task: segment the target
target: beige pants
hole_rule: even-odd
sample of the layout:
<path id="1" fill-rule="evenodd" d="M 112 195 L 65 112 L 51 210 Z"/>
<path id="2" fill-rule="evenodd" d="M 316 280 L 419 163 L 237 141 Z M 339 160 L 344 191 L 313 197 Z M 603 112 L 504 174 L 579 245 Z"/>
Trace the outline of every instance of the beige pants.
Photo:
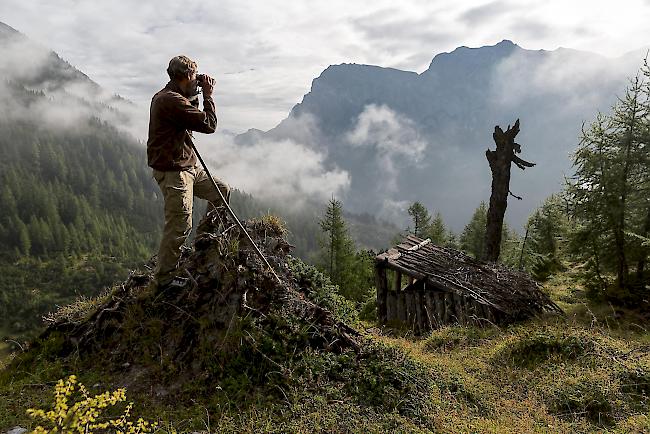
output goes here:
<path id="1" fill-rule="evenodd" d="M 208 211 L 222 202 L 218 192 L 214 187 L 207 174 L 201 167 L 183 171 L 164 171 L 153 170 L 153 176 L 161 189 L 164 200 L 164 229 L 158 255 L 158 264 L 154 275 L 159 285 L 164 285 L 172 280 L 179 260 L 181 247 L 191 232 L 192 222 L 193 196 L 209 201 Z M 215 178 L 218 187 L 225 198 L 229 202 L 230 190 L 228 185 Z"/>

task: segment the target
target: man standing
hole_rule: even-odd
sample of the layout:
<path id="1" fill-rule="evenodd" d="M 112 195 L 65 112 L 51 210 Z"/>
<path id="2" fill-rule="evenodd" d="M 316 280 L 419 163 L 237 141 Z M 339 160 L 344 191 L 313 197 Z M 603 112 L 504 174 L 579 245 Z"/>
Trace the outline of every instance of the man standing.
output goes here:
<path id="1" fill-rule="evenodd" d="M 181 247 L 190 234 L 192 223 L 193 196 L 208 200 L 210 204 L 208 211 L 221 201 L 219 193 L 215 188 L 202 167 L 197 167 L 197 161 L 192 142 L 192 131 L 210 134 L 215 132 L 217 123 L 214 103 L 212 99 L 214 79 L 206 75 L 197 76 L 197 64 L 186 56 L 179 56 L 172 58 L 167 69 L 170 80 L 162 90 L 155 94 L 151 102 L 149 130 L 147 145 L 148 165 L 153 168 L 153 176 L 161 189 L 164 200 L 164 229 L 158 255 L 158 263 L 154 274 L 158 290 L 170 285 L 182 286 L 187 280 L 175 275 Z M 230 190 L 226 184 L 215 179 L 221 192 L 228 202 Z M 198 85 L 202 88 L 204 100 L 204 111 L 198 108 Z"/>

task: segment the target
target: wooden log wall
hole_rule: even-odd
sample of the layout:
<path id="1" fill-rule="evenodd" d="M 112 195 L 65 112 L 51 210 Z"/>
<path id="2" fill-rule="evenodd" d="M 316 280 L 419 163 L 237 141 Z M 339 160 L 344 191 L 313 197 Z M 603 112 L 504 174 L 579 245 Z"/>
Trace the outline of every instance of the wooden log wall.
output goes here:
<path id="1" fill-rule="evenodd" d="M 471 325 L 484 326 L 496 323 L 499 319 L 499 313 L 488 306 L 481 304 L 470 298 L 465 297 L 453 292 L 441 291 L 435 288 L 427 288 L 423 281 L 414 280 L 408 275 L 408 285 L 402 289 L 402 274 L 398 271 L 393 271 L 394 278 L 389 286 L 389 276 L 385 268 L 378 268 L 376 273 L 377 283 L 377 300 L 378 316 L 380 323 L 397 325 L 402 324 L 408 327 L 416 334 L 423 334 L 431 330 L 447 325 Z"/>

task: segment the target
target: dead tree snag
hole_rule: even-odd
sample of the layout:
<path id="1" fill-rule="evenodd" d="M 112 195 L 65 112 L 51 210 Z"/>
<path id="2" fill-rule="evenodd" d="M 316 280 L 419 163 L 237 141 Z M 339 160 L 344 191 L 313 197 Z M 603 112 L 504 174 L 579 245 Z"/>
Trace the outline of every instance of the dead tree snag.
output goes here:
<path id="1" fill-rule="evenodd" d="M 506 211 L 508 194 L 520 200 L 521 198 L 511 193 L 509 187 L 511 162 L 523 170 L 527 167 L 532 167 L 536 164 L 525 161 L 514 154 L 521 153 L 521 145 L 515 142 L 515 138 L 520 130 L 518 118 L 513 127 L 508 126 L 506 133 L 497 125 L 493 136 L 496 146 L 496 151 L 486 150 L 486 154 L 492 174 L 491 194 L 486 227 L 486 244 L 485 260 L 497 262 L 499 256 L 504 216 Z"/>

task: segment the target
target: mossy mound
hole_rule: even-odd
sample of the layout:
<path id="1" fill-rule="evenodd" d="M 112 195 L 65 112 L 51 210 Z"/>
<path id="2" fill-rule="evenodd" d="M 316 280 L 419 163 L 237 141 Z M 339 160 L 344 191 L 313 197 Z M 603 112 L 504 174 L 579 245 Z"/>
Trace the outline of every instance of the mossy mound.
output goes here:
<path id="1" fill-rule="evenodd" d="M 100 353 L 105 369 L 122 372 L 127 376 L 137 373 L 137 377 L 152 375 L 165 383 L 186 382 L 188 378 L 208 379 L 241 358 L 252 361 L 258 358 L 255 353 L 271 357 L 275 353 L 283 354 L 287 351 L 303 351 L 307 348 L 324 349 L 337 353 L 350 349 L 359 351 L 358 333 L 326 310 L 307 299 L 299 286 L 287 263 L 290 246 L 284 239 L 285 230 L 276 218 L 247 221 L 244 227 L 274 269 L 279 281 L 257 254 L 243 230 L 214 211 L 199 226 L 193 249 L 183 251 L 178 272 L 192 283 L 185 288 L 166 288 L 159 292 L 151 282 L 151 273 L 133 273 L 128 280 L 97 300 L 81 300 L 75 306 L 64 308 L 49 317 L 50 325 L 40 340 L 59 335 L 63 338 L 58 357 L 72 356 L 96 359 Z M 281 336 L 282 348 L 276 346 L 266 347 L 264 336 Z"/>
<path id="2" fill-rule="evenodd" d="M 379 413 L 392 412 L 399 416 L 420 417 L 428 407 L 433 385 L 426 370 L 399 351 L 374 343 L 348 324 L 356 321 L 356 311 L 317 270 L 289 256 L 290 246 L 285 239 L 285 230 L 274 217 L 244 222 L 246 229 L 273 267 L 280 281 L 259 258 L 244 233 L 230 221 L 215 214 L 200 224 L 193 248 L 183 251 L 179 270 L 193 282 L 187 289 L 157 292 L 152 289 L 150 272 L 134 272 L 128 279 L 97 299 L 83 299 L 48 316 L 49 327 L 24 355 L 17 356 L 0 377 L 0 385 L 20 380 L 26 370 L 40 370 L 43 383 L 75 372 L 87 383 L 124 387 L 140 401 L 191 408 L 199 402 L 212 412 L 230 408 L 267 408 L 274 418 L 312 396 L 322 400 L 378 409 Z"/>

